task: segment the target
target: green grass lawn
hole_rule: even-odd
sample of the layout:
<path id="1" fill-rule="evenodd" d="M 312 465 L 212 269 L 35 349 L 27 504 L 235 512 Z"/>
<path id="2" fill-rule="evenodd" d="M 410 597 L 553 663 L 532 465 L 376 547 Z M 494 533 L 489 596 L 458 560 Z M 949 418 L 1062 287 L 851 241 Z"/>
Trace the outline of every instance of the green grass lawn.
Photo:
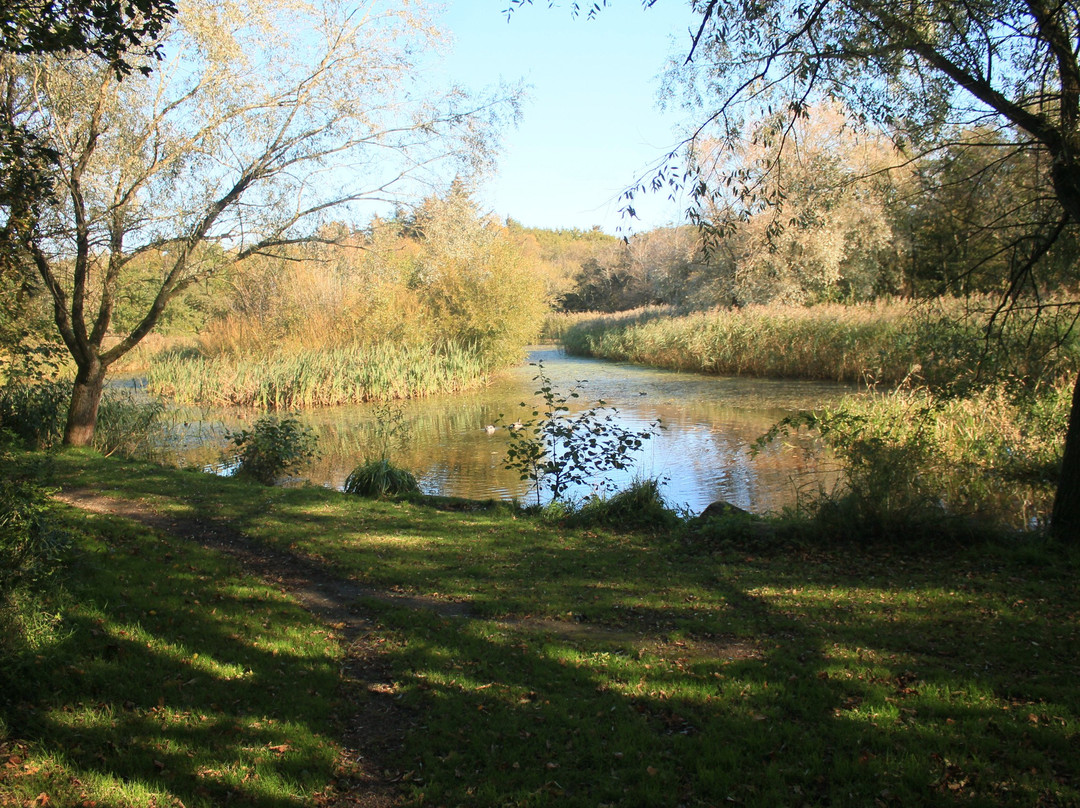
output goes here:
<path id="1" fill-rule="evenodd" d="M 313 629 L 309 615 L 276 590 L 240 575 L 213 554 L 122 520 L 64 509 L 61 517 L 78 541 L 63 593 L 54 594 L 45 605 L 58 623 L 40 629 L 3 672 L 3 723 L 7 732 L 0 756 L 0 805 L 23 805 L 44 795 L 41 805 L 297 805 L 329 782 L 337 755 L 333 716 L 340 650 L 331 632 Z"/>
<path id="2" fill-rule="evenodd" d="M 56 458 L 56 478 L 183 517 L 201 513 L 276 547 L 318 558 L 340 574 L 377 589 L 468 604 L 472 618 L 447 617 L 374 599 L 363 605 L 378 621 L 395 696 L 414 724 L 401 753 L 386 764 L 400 776 L 403 801 L 413 805 L 707 806 L 712 805 L 1080 805 L 1080 558 L 1075 551 L 1018 543 L 967 548 L 703 546 L 686 537 L 560 528 L 524 517 L 505 507 L 462 512 L 402 502 L 369 502 L 319 488 L 280 489 L 69 452 Z M 23 805 L 46 793 L 55 805 L 310 805 L 334 778 L 340 641 L 277 591 L 243 577 L 207 551 L 122 520 L 63 511 L 80 536 L 62 599 L 47 605 L 62 618 L 3 675 L 4 755 L 0 755 L 0 805 Z"/>

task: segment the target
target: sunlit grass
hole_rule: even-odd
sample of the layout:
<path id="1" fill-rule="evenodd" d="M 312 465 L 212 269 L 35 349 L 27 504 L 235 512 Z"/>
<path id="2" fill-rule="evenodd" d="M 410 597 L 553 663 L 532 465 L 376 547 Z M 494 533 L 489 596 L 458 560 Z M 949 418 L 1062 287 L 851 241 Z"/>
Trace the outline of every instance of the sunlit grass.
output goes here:
<path id="1" fill-rule="evenodd" d="M 0 776 L 0 797 L 20 806 L 45 794 L 51 805 L 158 806 L 162 805 L 217 806 L 227 802 L 279 806 L 308 804 L 313 793 L 329 783 L 338 756 L 334 714 L 340 649 L 331 631 L 313 630 L 309 615 L 276 590 L 239 576 L 217 557 L 183 541 L 167 540 L 117 519 L 70 512 L 63 517 L 80 538 L 67 588 L 54 599 L 63 616 L 50 641 L 10 660 L 4 673 L 4 759 L 20 761 Z"/>
<path id="2" fill-rule="evenodd" d="M 477 617 L 465 620 L 372 599 L 362 605 L 377 618 L 396 697 L 417 723 L 389 768 L 411 805 L 546 806 L 1006 805 L 1074 804 L 1080 801 L 1080 694 L 1075 683 L 1075 661 L 1080 655 L 1080 608 L 1075 585 L 1080 562 L 1073 551 L 1033 540 L 940 550 L 930 545 L 771 547 L 765 543 L 698 545 L 692 536 L 578 531 L 526 519 L 506 506 L 460 514 L 406 502 L 371 502 L 323 489 L 262 489 L 241 482 L 71 453 L 57 458 L 65 480 L 97 480 L 118 497 L 174 504 L 173 514 L 203 513 L 272 545 L 323 559 L 333 571 L 393 592 L 467 603 Z M 116 662 L 143 696 L 95 695 L 109 684 L 76 645 L 72 664 L 84 671 L 72 686 L 47 669 L 31 670 L 51 721 L 22 724 L 13 737 L 30 738 L 35 761 L 52 761 L 53 777 L 17 792 L 31 797 L 60 780 L 109 771 L 99 790 L 143 788 L 108 804 L 166 804 L 169 795 L 200 805 L 200 783 L 216 798 L 263 805 L 294 805 L 328 776 L 334 748 L 320 722 L 330 708 L 325 693 L 338 651 L 279 594 L 225 574 L 213 557 L 166 542 L 115 538 L 120 522 L 94 518 L 95 529 L 111 537 L 89 556 L 109 559 L 86 582 L 95 606 L 66 628 L 103 630 L 95 641 L 123 649 Z"/>

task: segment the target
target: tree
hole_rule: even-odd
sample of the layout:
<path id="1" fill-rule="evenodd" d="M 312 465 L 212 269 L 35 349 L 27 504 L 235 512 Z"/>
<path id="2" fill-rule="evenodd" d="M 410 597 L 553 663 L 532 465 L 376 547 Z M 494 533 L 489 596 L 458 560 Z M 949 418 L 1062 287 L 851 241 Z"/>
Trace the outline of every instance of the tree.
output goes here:
<path id="1" fill-rule="evenodd" d="M 131 59 L 148 55 L 158 58 L 161 54 L 156 40 L 176 13 L 175 3 L 170 0 L 131 0 L 121 3 L 104 0 L 20 0 L 16 2 L 5 2 L 0 8 L 0 51 L 10 54 L 29 55 L 74 53 L 92 55 L 108 63 L 120 76 L 132 72 Z M 143 72 L 149 72 L 150 65 L 141 62 L 137 68 Z"/>
<path id="2" fill-rule="evenodd" d="M 1073 0 L 965 0 L 690 0 L 694 18 L 686 57 L 674 71 L 702 115 L 702 126 L 656 170 L 650 181 L 631 189 L 628 194 L 690 182 L 696 200 L 732 193 L 756 196 L 766 203 L 777 200 L 783 182 L 766 189 L 755 187 L 738 174 L 728 175 L 720 186 L 704 184 L 685 168 L 700 138 L 715 137 L 735 148 L 745 115 L 762 118 L 780 109 L 787 112 L 770 134 L 781 143 L 817 99 L 830 98 L 854 111 L 865 125 L 882 128 L 908 150 L 928 150 L 948 143 L 955 128 L 979 124 L 996 130 L 994 149 L 1007 142 L 1013 155 L 1041 154 L 1049 195 L 1058 212 L 1052 228 L 1036 228 L 1013 242 L 1017 254 L 995 318 L 1024 310 L 1024 292 L 1040 307 L 1047 289 L 1039 284 L 1040 263 L 1062 233 L 1080 223 L 1080 5 Z M 1065 439 L 1063 461 L 1052 516 L 1052 532 L 1059 538 L 1080 542 L 1080 381 L 1078 377 Z M 590 15 L 608 0 L 589 4 Z M 511 0 L 512 8 L 532 0 Z M 657 0 L 642 0 L 647 8 Z"/>
<path id="3" fill-rule="evenodd" d="M 543 282 L 504 227 L 500 223 L 480 214 L 466 189 L 458 182 L 447 195 L 425 199 L 415 215 L 415 230 L 422 246 L 418 255 L 411 284 L 430 313 L 436 341 L 474 347 L 491 369 L 520 361 L 523 347 L 536 339 L 548 308 Z"/>
<path id="4" fill-rule="evenodd" d="M 363 201 L 393 201 L 438 181 L 449 161 L 454 172 L 482 169 L 491 154 L 492 138 L 503 115 L 514 113 L 513 93 L 478 100 L 454 87 L 440 96 L 423 83 L 416 56 L 433 48 L 438 35 L 415 7 L 374 0 L 356 6 L 337 0 L 303 3 L 187 2 L 155 46 L 165 58 L 150 75 L 136 70 L 122 82 L 108 62 L 55 56 L 6 57 L 3 66 L 7 124 L 30 131 L 59 155 L 55 199 L 27 213 L 32 222 L 21 229 L 17 247 L 39 273 L 52 299 L 56 326 L 77 367 L 64 441 L 75 446 L 90 443 L 107 369 L 151 332 L 172 300 L 194 284 L 247 257 L 317 238 L 318 228 L 333 211 L 342 216 Z M 162 258 L 156 291 L 138 322 L 125 334 L 111 335 L 120 282 L 127 264 L 152 252 Z"/>
<path id="5" fill-rule="evenodd" d="M 748 187 L 766 187 L 770 181 L 782 182 L 781 195 L 764 206 L 751 195 L 711 193 L 702 199 L 698 219 L 712 229 L 724 229 L 724 253 L 718 257 L 728 271 L 719 292 L 721 301 L 739 304 L 776 302 L 805 303 L 834 298 L 867 299 L 879 290 L 887 273 L 882 258 L 893 237 L 888 203 L 895 184 L 889 168 L 895 166 L 896 152 L 880 137 L 861 136 L 849 126 L 843 111 L 829 105 L 819 105 L 805 118 L 795 122 L 782 141 L 769 137 L 778 124 L 775 115 L 749 124 L 745 146 L 735 155 L 720 141 L 703 138 L 695 146 L 696 171 L 701 181 L 711 186 L 736 173 Z"/>
<path id="6" fill-rule="evenodd" d="M 0 4 L 0 60 L 10 55 L 91 54 L 107 62 L 119 78 L 131 72 L 130 56 L 161 58 L 155 41 L 176 11 L 173 0 L 137 0 L 127 3 L 82 0 L 51 2 L 36 0 L 19 0 Z M 28 227 L 44 201 L 53 198 L 52 173 L 59 155 L 31 132 L 14 124 L 13 96 L 5 96 L 6 114 L 0 115 L 0 210 L 5 215 L 0 231 L 0 281 L 20 288 L 15 295 L 3 295 L 3 315 L 0 327 L 0 344 L 18 351 L 27 332 L 27 292 L 32 285 L 32 268 L 17 260 L 17 251 L 10 246 L 22 228 Z M 149 62 L 140 63 L 140 71 L 150 71 Z"/>

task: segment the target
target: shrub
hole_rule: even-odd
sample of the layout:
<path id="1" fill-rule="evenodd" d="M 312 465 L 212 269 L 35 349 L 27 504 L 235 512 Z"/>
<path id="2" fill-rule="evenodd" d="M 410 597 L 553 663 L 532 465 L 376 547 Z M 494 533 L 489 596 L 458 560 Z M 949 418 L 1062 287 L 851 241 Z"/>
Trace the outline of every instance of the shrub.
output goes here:
<path id="1" fill-rule="evenodd" d="M 344 490 L 347 493 L 366 497 L 377 498 L 392 496 L 406 496 L 420 493 L 419 485 L 414 475 L 408 471 L 395 466 L 386 458 L 369 461 L 355 468 L 346 479 Z"/>
<path id="2" fill-rule="evenodd" d="M 677 513 L 668 507 L 661 492 L 662 481 L 655 479 L 637 479 L 628 488 L 608 497 L 596 497 L 589 500 L 567 520 L 576 525 L 602 525 L 620 529 L 650 529 L 659 530 L 672 529 L 683 522 Z"/>
<path id="3" fill-rule="evenodd" d="M 11 433 L 26 447 L 40 449 L 48 448 L 59 443 L 63 436 L 70 393 L 70 384 L 56 381 L 34 381 L 11 380 L 0 389 L 0 427 Z"/>
<path id="4" fill-rule="evenodd" d="M 229 434 L 228 438 L 238 447 L 237 459 L 239 464 L 238 473 L 251 477 L 265 484 L 273 484 L 279 476 L 298 470 L 307 464 L 317 456 L 317 440 L 313 430 L 293 417 L 265 416 L 256 421 L 252 429 Z"/>
<path id="5" fill-rule="evenodd" d="M 6 599 L 12 589 L 21 584 L 36 582 L 53 571 L 67 545 L 66 538 L 49 517 L 51 505 L 50 492 L 40 481 L 44 475 L 40 462 L 21 466 L 10 452 L 0 451 L 0 461 L 6 472 L 0 479 L 0 600 Z"/>

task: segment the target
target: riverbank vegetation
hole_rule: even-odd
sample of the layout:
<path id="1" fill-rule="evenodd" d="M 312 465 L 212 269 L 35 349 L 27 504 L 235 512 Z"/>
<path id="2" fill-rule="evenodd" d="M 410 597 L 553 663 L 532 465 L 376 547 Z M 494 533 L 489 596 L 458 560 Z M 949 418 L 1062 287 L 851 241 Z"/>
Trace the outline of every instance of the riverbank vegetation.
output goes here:
<path id="1" fill-rule="evenodd" d="M 51 458 L 51 484 L 93 488 L 128 504 L 128 512 L 168 515 L 154 530 L 126 517 L 90 514 L 52 503 L 49 516 L 72 544 L 52 584 L 31 591 L 43 619 L 20 624 L 19 600 L 6 602 L 0 710 L 4 760 L 0 790 L 13 803 L 216 806 L 227 801 L 266 806 L 328 802 L 359 785 L 340 741 L 343 722 L 372 699 L 389 698 L 407 731 L 378 758 L 382 780 L 394 782 L 404 804 L 545 805 L 772 805 L 806 801 L 836 804 L 1069 804 L 1080 799 L 1080 772 L 1073 752 L 1080 722 L 1072 663 L 1080 649 L 1075 555 L 1035 539 L 945 547 L 931 543 L 772 544 L 763 533 L 732 543 L 730 530 L 626 531 L 532 519 L 506 506 L 440 509 L 438 502 L 373 501 L 316 487 L 284 489 L 68 451 Z M 234 563 L 166 530 L 171 520 L 193 535 L 193 519 L 224 526 L 263 546 L 298 554 L 385 597 L 364 600 L 386 668 L 361 674 L 375 690 L 352 701 L 339 672 L 347 644 L 334 626 L 319 627 L 285 594 L 244 575 Z"/>
<path id="2" fill-rule="evenodd" d="M 415 213 L 390 221 L 376 221 L 364 232 L 334 237 L 334 244 L 296 248 L 283 256 L 261 259 L 233 278 L 219 315 L 204 325 L 195 350 L 184 349 L 155 356 L 147 376 L 151 390 L 181 402 L 287 409 L 421 396 L 476 387 L 492 371 L 521 359 L 523 347 L 536 338 L 546 307 L 543 278 L 532 272 L 504 227 L 480 214 L 464 189 L 457 188 L 444 198 L 429 198 Z"/>
<path id="3" fill-rule="evenodd" d="M 996 334 L 988 335 L 986 325 L 990 301 L 938 298 L 928 301 L 889 299 L 850 305 L 824 303 L 811 306 L 775 304 L 686 312 L 670 307 L 654 307 L 607 315 L 579 316 L 562 331 L 562 342 L 568 353 L 680 370 L 730 375 L 831 380 L 887 388 L 905 384 L 921 384 L 936 388 L 968 386 L 1009 376 L 1020 379 L 1046 379 L 1069 373 L 1080 364 L 1077 336 L 1070 330 L 1071 320 L 1059 320 L 1049 316 L 1036 322 L 1011 321 Z"/>

